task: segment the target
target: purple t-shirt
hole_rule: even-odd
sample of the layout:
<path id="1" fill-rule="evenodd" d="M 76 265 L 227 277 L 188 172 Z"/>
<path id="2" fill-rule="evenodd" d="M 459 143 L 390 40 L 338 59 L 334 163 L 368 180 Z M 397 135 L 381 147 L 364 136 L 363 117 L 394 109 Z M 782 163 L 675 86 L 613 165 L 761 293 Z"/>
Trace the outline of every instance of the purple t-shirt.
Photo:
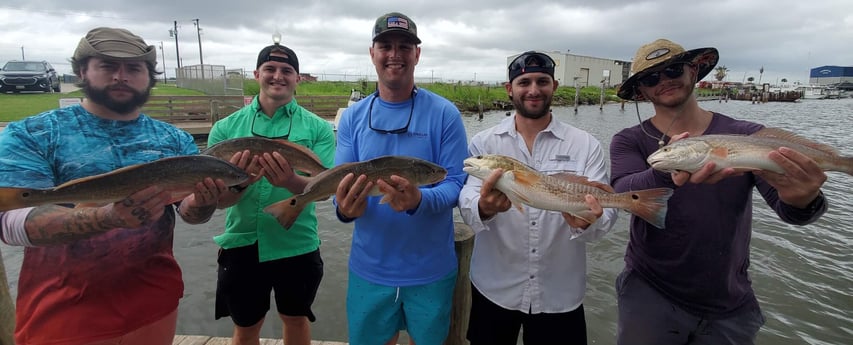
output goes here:
<path id="1" fill-rule="evenodd" d="M 757 188 L 767 203 L 784 222 L 800 225 L 812 222 L 825 212 L 826 206 L 822 193 L 810 209 L 797 209 L 780 201 L 775 189 L 763 180 L 750 173 L 728 178 L 715 184 L 687 184 L 676 188 L 670 174 L 651 169 L 645 158 L 658 149 L 658 138 L 663 134 L 647 120 L 641 123 L 654 139 L 645 134 L 639 126 L 627 128 L 614 135 L 610 148 L 612 185 L 617 192 L 663 187 L 675 188 L 675 192 L 669 200 L 665 229 L 659 229 L 635 216 L 631 217 L 630 237 L 625 256 L 626 268 L 640 275 L 651 285 L 682 308 L 701 317 L 713 319 L 724 318 L 748 308 L 758 307 L 748 274 L 752 216 L 752 197 L 753 187 Z M 764 127 L 760 124 L 734 119 L 715 112 L 706 134 L 751 134 Z"/>

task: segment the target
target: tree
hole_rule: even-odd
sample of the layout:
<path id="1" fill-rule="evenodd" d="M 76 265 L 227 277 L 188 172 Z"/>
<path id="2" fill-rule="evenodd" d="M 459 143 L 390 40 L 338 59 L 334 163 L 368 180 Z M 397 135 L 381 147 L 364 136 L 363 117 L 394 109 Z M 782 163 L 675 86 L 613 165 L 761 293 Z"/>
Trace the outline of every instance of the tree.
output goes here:
<path id="1" fill-rule="evenodd" d="M 751 76 L 747 78 L 747 81 L 750 82 L 750 83 L 754 81 L 754 77 L 751 77 Z"/>
<path id="2" fill-rule="evenodd" d="M 728 70 L 726 66 L 722 65 L 715 68 L 716 74 L 715 72 L 714 78 L 718 81 L 722 81 L 726 77 Z"/>
<path id="3" fill-rule="evenodd" d="M 783 83 L 787 83 L 788 80 L 786 78 L 782 78 L 781 81 Z"/>

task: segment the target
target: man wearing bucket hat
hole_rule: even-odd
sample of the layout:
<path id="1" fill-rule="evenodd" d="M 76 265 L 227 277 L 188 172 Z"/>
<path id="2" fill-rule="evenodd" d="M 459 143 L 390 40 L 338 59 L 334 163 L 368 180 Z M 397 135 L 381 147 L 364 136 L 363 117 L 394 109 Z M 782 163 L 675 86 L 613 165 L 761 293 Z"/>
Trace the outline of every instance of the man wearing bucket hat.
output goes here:
<path id="1" fill-rule="evenodd" d="M 632 74 L 617 91 L 621 98 L 634 101 L 649 100 L 654 107 L 655 115 L 637 125 L 614 134 L 610 148 L 612 184 L 617 192 L 660 187 L 676 188 L 670 200 L 664 229 L 657 228 L 637 217 L 632 217 L 630 237 L 625 258 L 625 267 L 616 280 L 618 308 L 617 344 L 729 344 L 733 345 L 754 344 L 757 332 L 765 321 L 748 276 L 753 189 L 757 189 L 771 208 L 787 223 L 801 225 L 813 222 L 826 211 L 826 201 L 820 189 L 826 177 L 813 160 L 793 150 L 782 148 L 771 153 L 768 157 L 786 169 L 785 175 L 768 172 L 737 173 L 729 167 L 713 174 L 714 163 L 708 163 L 700 170 L 692 174 L 685 172 L 669 173 L 653 170 L 646 161 L 647 157 L 666 143 L 687 137 L 708 134 L 751 134 L 764 127 L 760 124 L 739 120 L 700 108 L 693 92 L 695 84 L 709 73 L 717 63 L 719 53 L 713 48 L 686 49 L 668 40 L 660 39 L 639 48 L 633 61 Z"/>
<path id="2" fill-rule="evenodd" d="M 270 296 L 273 291 L 277 312 L 282 322 L 284 344 L 309 345 L 311 341 L 311 323 L 316 320 L 311 308 L 323 275 L 323 263 L 320 253 L 320 243 L 316 213 L 313 203 L 300 213 L 293 225 L 286 232 L 275 218 L 263 212 L 264 207 L 303 192 L 308 180 L 305 176 L 296 174 L 285 157 L 276 152 L 250 157 L 247 152 L 237 152 L 231 160 L 248 171 L 253 171 L 252 165 L 262 168 L 263 174 L 245 188 L 222 194 L 218 207 L 226 209 L 225 232 L 214 237 L 216 243 L 221 249 L 217 258 L 218 270 L 215 309 L 215 319 L 230 316 L 234 324 L 232 345 L 258 344 L 265 317 L 270 308 Z M 303 146 L 315 153 L 325 166 L 331 166 L 334 158 L 335 134 L 327 122 L 298 104 L 294 94 L 300 79 L 298 58 L 293 50 L 276 42 L 263 48 L 258 55 L 254 76 L 260 88 L 259 94 L 247 105 L 214 124 L 208 137 L 208 147 L 229 139 L 254 136 L 287 141 Z"/>
<path id="3" fill-rule="evenodd" d="M 182 275 L 172 252 L 172 243 L 176 209 L 169 202 L 171 193 L 158 186 L 151 186 L 135 193 L 121 201 L 103 206 L 82 206 L 72 208 L 56 205 L 47 205 L 5 212 L 2 216 L 0 238 L 8 244 L 26 246 L 19 278 L 15 336 L 17 344 L 171 344 L 175 332 L 178 303 L 183 294 Z M 124 29 L 100 27 L 89 31 L 80 41 L 71 60 L 73 70 L 86 97 L 81 104 L 53 110 L 9 124 L 0 136 L 0 187 L 50 188 L 65 182 L 167 157 L 198 154 L 198 149 L 189 133 L 139 113 L 154 83 L 156 51 L 138 36 Z M 196 192 L 180 202 L 176 212 L 188 223 L 206 222 L 215 210 L 218 196 L 227 189 L 222 181 L 208 178 L 198 183 Z"/>
<path id="4" fill-rule="evenodd" d="M 524 206 L 523 212 L 512 208 L 506 195 L 494 187 L 504 172 L 496 171 L 484 181 L 470 176 L 459 195 L 459 208 L 463 219 L 476 233 L 470 269 L 472 300 L 467 337 L 472 345 L 514 345 L 522 329 L 524 344 L 587 344 L 587 336 L 583 302 L 586 286 L 586 243 L 600 238 L 610 230 L 616 221 L 617 209 L 603 209 L 593 196 L 586 202 L 592 213 L 586 220 L 564 213 L 541 210 Z M 609 188 L 605 156 L 598 140 L 587 132 L 560 121 L 551 114 L 551 103 L 558 84 L 554 77 L 555 61 L 545 53 L 530 51 L 518 55 L 508 66 L 509 82 L 505 84 L 506 91 L 516 110 L 514 115 L 503 120 L 500 124 L 476 134 L 469 144 L 469 155 L 499 154 L 513 157 L 548 175 L 567 173 L 584 176 Z"/>
<path id="5" fill-rule="evenodd" d="M 451 303 L 458 267 L 455 256 L 453 210 L 466 175 L 462 170 L 462 163 L 466 156 L 466 134 L 459 111 L 452 103 L 440 96 L 415 86 L 414 70 L 419 60 L 421 49 L 416 25 L 408 16 L 394 12 L 378 17 L 372 31 L 373 42 L 369 50 L 378 78 L 377 92 L 346 109 L 339 121 L 335 165 L 366 160 L 386 155 L 402 155 L 420 158 L 440 165 L 448 171 L 446 179 L 434 185 L 418 187 L 415 183 L 398 176 L 385 180 L 367 181 L 367 175 L 347 176 L 340 182 L 335 196 L 336 210 L 340 221 L 355 222 L 350 256 L 347 301 L 349 344 L 396 344 L 399 330 L 406 329 L 412 342 L 421 345 L 437 345 L 443 343 L 449 331 Z M 380 197 L 369 196 L 369 191 L 374 185 L 391 200 L 386 204 L 379 204 Z"/>

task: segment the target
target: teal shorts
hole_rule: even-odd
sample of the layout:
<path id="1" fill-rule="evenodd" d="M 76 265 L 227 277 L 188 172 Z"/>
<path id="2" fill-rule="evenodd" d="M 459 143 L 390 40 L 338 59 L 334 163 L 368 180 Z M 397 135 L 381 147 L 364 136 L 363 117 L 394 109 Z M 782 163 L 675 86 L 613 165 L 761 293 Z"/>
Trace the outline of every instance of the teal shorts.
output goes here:
<path id="1" fill-rule="evenodd" d="M 349 341 L 350 345 L 383 345 L 400 330 L 406 330 L 412 340 L 419 345 L 440 345 L 444 343 L 449 330 L 452 301 L 457 274 L 455 270 L 435 282 L 424 285 L 401 287 L 395 287 L 375 284 L 363 279 L 350 270 L 348 279 L 347 310 Z"/>

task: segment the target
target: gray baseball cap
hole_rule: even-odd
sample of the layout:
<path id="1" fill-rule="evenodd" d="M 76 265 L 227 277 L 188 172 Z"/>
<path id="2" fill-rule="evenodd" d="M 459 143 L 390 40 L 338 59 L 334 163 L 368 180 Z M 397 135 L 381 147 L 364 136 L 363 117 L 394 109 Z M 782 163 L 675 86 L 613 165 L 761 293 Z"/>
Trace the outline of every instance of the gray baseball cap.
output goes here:
<path id="1" fill-rule="evenodd" d="M 121 60 L 125 61 L 132 60 L 140 60 L 155 64 L 157 60 L 155 47 L 152 45 L 147 45 L 142 38 L 125 29 L 117 28 L 98 27 L 89 31 L 79 42 L 73 56 L 75 60 L 79 60 L 89 57 L 97 57 L 107 59 Z"/>

